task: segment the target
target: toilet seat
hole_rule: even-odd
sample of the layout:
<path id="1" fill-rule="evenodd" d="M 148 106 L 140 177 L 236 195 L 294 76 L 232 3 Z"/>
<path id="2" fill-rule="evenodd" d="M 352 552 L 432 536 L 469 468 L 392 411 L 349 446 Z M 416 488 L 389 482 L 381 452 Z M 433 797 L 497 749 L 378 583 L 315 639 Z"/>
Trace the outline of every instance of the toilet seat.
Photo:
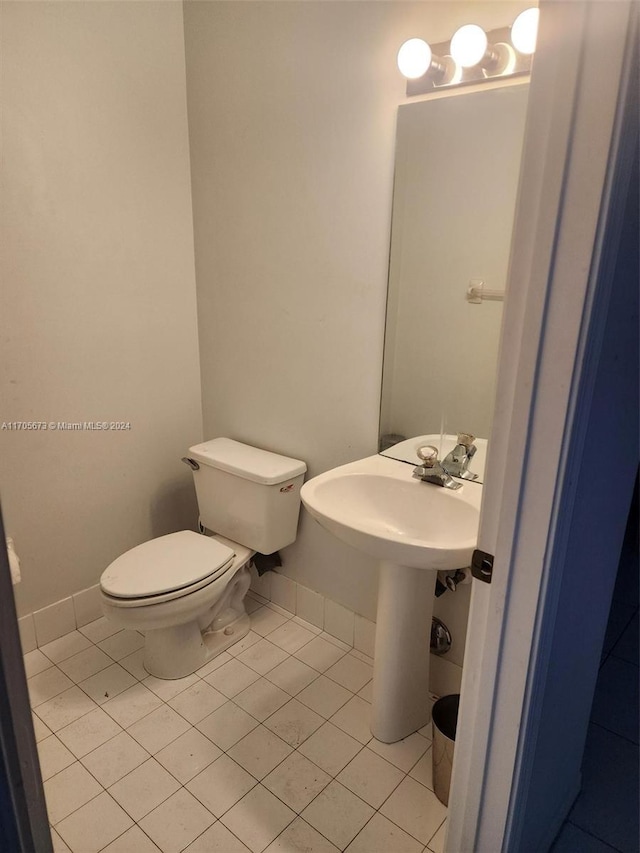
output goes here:
<path id="1" fill-rule="evenodd" d="M 204 587 L 223 577 L 233 566 L 236 554 L 231 548 L 216 539 L 189 531 L 181 531 L 145 542 L 122 555 L 107 567 L 100 579 L 101 590 L 111 601 L 114 606 L 130 607 L 139 606 L 143 603 L 159 603 L 181 597 Z"/>

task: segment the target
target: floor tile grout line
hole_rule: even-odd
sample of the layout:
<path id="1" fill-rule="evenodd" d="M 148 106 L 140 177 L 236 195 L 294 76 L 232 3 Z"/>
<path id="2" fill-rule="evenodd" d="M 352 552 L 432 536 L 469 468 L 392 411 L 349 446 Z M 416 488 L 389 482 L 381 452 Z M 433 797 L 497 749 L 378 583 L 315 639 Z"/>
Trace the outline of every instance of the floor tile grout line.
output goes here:
<path id="1" fill-rule="evenodd" d="M 331 717 L 332 717 L 337 713 L 355 696 L 357 696 L 359 691 L 354 692 L 351 688 L 346 687 L 338 682 L 336 682 L 328 676 L 327 676 L 331 681 L 346 690 L 350 694 L 351 694 L 347 700 L 338 707 L 331 715 L 332 716 L 327 718 L 322 715 L 323 714 L 318 714 L 322 719 L 323 721 L 319 727 L 307 737 L 299 744 L 295 747 L 292 748 L 290 744 L 289 744 L 281 738 L 274 732 L 271 732 L 271 731 L 265 724 L 267 721 L 281 710 L 281 708 L 286 706 L 292 699 L 296 699 L 300 692 L 306 688 L 302 688 L 302 690 L 298 691 L 298 693 L 293 695 L 288 693 L 286 692 L 288 691 L 282 691 L 286 693 L 287 693 L 288 698 L 284 705 L 274 711 L 270 714 L 263 720 L 259 720 L 255 717 L 252 716 L 254 715 L 248 714 L 255 720 L 256 720 L 258 726 L 262 725 L 276 737 L 289 747 L 292 750 L 285 757 L 274 767 L 269 771 L 262 780 L 255 780 L 255 776 L 254 778 L 250 772 L 249 774 L 255 781 L 255 783 L 250 790 L 252 790 L 257 786 L 255 785 L 260 785 L 263 787 L 279 800 L 293 812 L 294 812 L 295 816 L 287 825 L 287 827 L 284 827 L 280 834 L 281 834 L 286 831 L 286 830 L 290 825 L 297 817 L 301 817 L 301 812 L 296 812 L 295 809 L 291 809 L 291 806 L 286 803 L 282 800 L 273 792 L 263 784 L 264 780 L 265 779 L 273 772 L 285 761 L 295 752 L 298 751 L 300 746 L 304 743 L 320 728 L 326 723 L 331 721 Z M 422 755 L 418 757 L 408 770 L 406 770 L 406 771 L 401 768 L 399 768 L 391 762 L 388 762 L 387 759 L 383 758 L 383 756 L 379 756 L 382 760 L 387 761 L 388 764 L 401 772 L 403 775 L 396 786 L 394 786 L 393 790 L 389 792 L 389 793 L 385 799 L 380 805 L 378 808 L 376 808 L 372 806 L 361 798 L 356 792 L 352 791 L 337 778 L 342 772 L 345 768 L 341 768 L 336 775 L 328 774 L 330 778 L 330 779 L 325 786 L 323 786 L 322 790 L 314 797 L 312 799 L 309 803 L 306 804 L 302 810 L 303 811 L 322 793 L 331 782 L 332 781 L 336 781 L 343 787 L 347 790 L 354 796 L 355 796 L 369 807 L 374 809 L 374 814 L 375 814 L 380 811 L 380 810 L 384 805 L 386 802 L 392 795 L 397 788 L 410 774 L 420 760 L 421 760 L 425 753 L 422 754 Z M 155 696 L 157 697 L 161 704 L 156 708 L 151 711 L 147 714 L 130 724 L 130 726 L 126 727 L 121 727 L 121 731 L 109 738 L 102 744 L 101 744 L 93 750 L 92 750 L 84 756 L 81 758 L 85 758 L 93 752 L 112 740 L 116 737 L 117 737 L 124 732 L 128 733 L 130 737 L 134 736 L 130 734 L 129 733 L 128 729 L 132 726 L 136 724 L 138 722 L 144 719 L 152 713 L 160 708 L 164 705 L 166 705 L 170 707 L 173 707 L 168 702 L 172 700 L 165 700 L 161 697 L 154 693 Z M 300 647 L 300 649 L 296 649 L 295 652 L 287 652 L 286 650 L 282 649 L 287 654 L 287 658 L 283 661 L 280 663 L 284 663 L 287 660 L 291 658 L 295 658 L 295 653 L 301 650 L 306 645 L 312 641 L 314 639 L 320 635 L 314 634 L 314 637 L 313 637 Z M 363 744 L 364 743 L 360 742 L 360 747 L 358 750 L 352 757 L 345 767 L 349 765 L 352 761 L 356 759 L 358 755 L 360 755 L 363 749 L 364 750 L 371 742 L 372 738 L 371 737 L 367 743 Z M 190 793 L 186 787 L 186 784 L 184 784 L 174 776 L 168 768 L 164 768 L 176 781 L 179 786 L 178 791 L 174 792 L 174 794 L 178 792 L 180 790 L 184 788 L 189 793 Z M 317 670 L 313 667 L 309 667 L 315 671 L 316 675 L 312 682 L 311 682 L 304 687 L 309 686 L 319 679 L 321 675 L 326 675 L 326 668 L 325 670 L 324 672 Z M 186 731 L 190 731 L 194 729 L 197 731 L 199 731 L 197 728 L 198 723 L 194 723 L 189 720 L 185 717 L 182 718 L 188 723 L 188 724 L 190 728 Z M 101 794 L 103 792 L 109 793 L 109 795 L 116 803 L 118 802 L 109 791 L 109 788 L 105 788 L 96 778 L 96 782 L 100 785 L 101 790 Z M 353 646 L 350 650 L 346 651 L 345 651 L 338 646 L 336 644 L 334 648 L 338 648 L 338 650 L 344 652 L 338 660 L 341 660 L 353 650 Z M 212 814 L 209 809 L 207 809 L 214 819 L 214 823 L 220 820 L 229 810 L 228 808 L 220 817 L 216 817 L 218 816 Z M 229 750 L 233 748 L 236 744 L 232 744 L 227 750 L 222 750 L 221 755 L 224 754 L 228 756 L 230 760 L 235 760 L 229 755 L 228 754 Z M 242 706 L 240 706 L 234 701 L 235 697 L 226 697 L 225 695 L 224 700 L 232 702 L 235 706 L 240 708 Z M 269 679 L 265 677 L 269 675 L 267 674 L 274 669 L 280 664 L 276 664 L 276 667 L 273 667 L 269 670 L 263 676 L 259 673 L 257 673 L 258 677 L 262 677 L 269 681 Z M 160 765 L 164 767 L 165 766 L 161 764 L 161 762 L 157 762 L 157 760 L 155 757 L 156 754 L 162 750 L 158 750 L 155 754 L 151 753 L 147 753 L 149 757 L 154 759 L 157 763 L 160 763 Z M 181 691 L 173 697 L 170 698 L 173 699 L 180 695 L 185 691 L 189 689 L 195 685 L 192 684 L 184 688 L 184 691 Z M 161 749 L 163 749 L 167 746 L 168 746 L 180 737 L 186 733 L 184 731 L 182 734 L 177 736 L 177 737 L 172 739 L 169 743 L 162 747 Z M 309 760 L 311 764 L 312 764 L 325 773 L 327 773 L 326 772 L 312 761 L 305 756 L 304 755 L 304 753 L 299 753 Z M 112 784 L 114 785 L 119 781 L 122 779 L 126 778 L 130 773 L 136 771 L 134 770 L 138 768 L 134 768 L 134 769 L 125 774 L 120 780 L 115 780 L 117 781 Z M 432 790 L 422 784 L 419 780 L 415 779 L 412 778 L 414 777 L 409 777 L 414 781 L 416 782 L 427 790 Z M 197 674 L 197 672 L 193 674 L 201 681 L 206 681 L 206 676 L 201 676 Z M 174 795 L 172 794 L 171 794 L 160 803 L 153 807 L 155 808 L 150 810 L 153 811 L 155 810 L 153 809 L 157 808 L 170 797 Z M 137 820 L 135 820 L 132 815 L 129 814 L 126 810 L 127 809 L 123 809 L 129 816 L 132 820 L 134 820 L 134 825 L 139 825 Z M 74 763 L 80 763 L 84 767 L 84 764 L 82 764 L 82 759 L 78 758 L 74 755 Z M 135 678 L 136 682 L 141 684 L 143 683 L 145 679 L 141 679 L 136 676 L 132 676 Z M 300 703 L 312 711 L 317 714 L 318 712 L 314 709 L 307 705 L 303 702 Z M 77 718 L 78 720 L 95 710 L 97 710 L 94 708 L 90 710 L 92 711 L 86 712 L 88 713 L 80 716 L 82 717 Z M 408 833 L 407 830 L 402 827 L 398 827 L 403 831 L 410 835 L 410 836 L 415 838 L 415 836 L 411 836 L 411 833 Z M 425 742 L 428 744 L 426 752 L 429 748 L 431 744 L 429 742 L 427 738 L 424 738 Z M 365 685 L 361 688 L 359 689 L 364 689 L 369 683 L 371 679 L 369 679 Z M 101 708 L 104 710 L 102 705 L 95 703 L 97 708 Z M 218 759 L 215 759 L 206 766 L 208 767 Z M 80 686 L 80 682 L 76 682 L 75 681 L 74 686 Z M 89 640 L 90 643 L 95 647 L 98 645 Z M 217 744 L 216 745 L 214 741 L 210 741 L 219 749 L 220 749 Z M 78 810 L 76 809 L 70 813 L 67 817 L 74 813 L 74 812 Z M 419 838 L 415 840 L 419 843 L 422 843 Z M 346 734 L 350 737 L 353 737 L 347 732 L 343 732 Z M 117 724 L 120 725 L 120 723 L 112 717 Z M 92 776 L 93 776 L 88 769 L 89 768 L 85 768 L 90 774 Z M 393 820 L 389 822 L 394 823 L 394 825 L 398 826 L 398 824 L 395 824 Z M 53 662 L 52 661 L 52 666 L 56 666 L 57 665 Z M 57 736 L 57 732 L 53 732 L 51 733 Z M 147 750 L 140 744 L 141 747 L 147 752 Z M 236 801 L 235 806 L 242 798 L 241 796 L 240 800 Z M 285 621 L 291 621 L 292 617 Z M 78 807 L 81 808 L 85 805 L 87 805 L 87 803 L 86 803 L 82 806 Z M 246 772 L 249 772 L 244 768 L 242 769 Z M 224 695 L 221 691 L 217 691 L 222 694 L 224 697 Z M 264 640 L 269 635 L 265 635 Z M 271 644 L 277 647 L 276 644 L 273 643 Z M 114 661 L 114 662 L 119 664 L 119 661 Z M 88 697 L 88 693 L 87 695 L 84 690 L 82 692 L 86 694 Z M 94 798 L 88 802 L 92 802 L 95 797 Z M 216 670 L 212 670 L 212 673 L 208 673 L 211 674 Z M 70 725 L 74 722 L 77 722 L 75 721 L 71 721 L 73 722 L 68 725 Z M 146 758 L 145 762 L 150 759 Z M 175 712 L 182 716 L 179 712 Z M 206 715 L 204 719 L 210 715 Z M 353 839 L 348 843 L 352 843 Z M 237 656 L 233 659 L 238 659 Z M 430 840 L 432 840 L 433 836 L 432 835 Z M 98 794 L 97 793 L 96 797 L 100 795 Z M 435 831 L 437 832 L 440 827 Z M 359 660 L 359 657 L 355 659 Z M 103 670 L 101 670 L 96 671 L 99 672 Z M 212 687 L 214 686 L 212 685 L 208 685 Z M 335 725 L 335 722 L 331 724 Z M 210 737 L 206 739 L 210 740 Z M 238 739 L 242 741 L 242 738 Z M 236 741 L 237 744 L 240 741 Z M 229 807 L 233 809 L 233 806 Z M 301 818 L 302 821 L 305 818 Z M 385 819 L 389 820 L 389 817 Z M 91 677 L 92 676 L 88 676 L 87 678 Z M 89 696 L 90 700 L 92 697 Z M 278 630 L 276 629 L 278 628 L 274 629 L 272 630 Z M 66 691 L 60 691 L 62 692 L 60 693 L 64 692 Z M 214 712 L 216 711 L 212 712 L 210 713 L 216 713 Z M 57 775 L 59 774 L 53 774 L 55 775 L 53 776 Z M 286 622 L 282 624 L 284 625 Z M 96 674 L 98 673 L 94 673 L 92 674 Z M 124 692 L 126 691 L 122 691 L 120 692 Z M 115 695 L 119 695 L 121 694 L 117 694 Z M 54 698 L 56 697 L 52 697 L 50 698 Z M 171 709 L 175 711 L 175 709 Z M 203 721 L 199 721 L 197 722 L 201 722 Z M 220 757 L 222 756 L 218 756 L 218 758 Z M 205 769 L 207 768 L 203 768 L 203 770 Z M 202 772 L 204 771 L 200 771 L 198 772 Z M 358 836 L 356 834 L 356 836 L 354 838 Z M 240 661 L 243 663 L 245 662 Z M 304 661 L 300 661 L 303 662 L 304 664 Z M 308 664 L 305 665 L 309 666 Z M 330 667 L 327 668 L 328 670 Z M 269 682 L 272 683 L 273 685 L 273 682 Z M 153 691 L 149 691 L 152 692 L 153 694 Z M 338 728 L 340 729 L 339 725 Z M 242 796 L 246 796 L 246 793 L 245 795 Z M 123 808 L 122 806 L 119 807 Z M 206 806 L 203 807 L 207 808 Z M 278 627 L 282 627 L 282 625 L 281 626 Z M 107 710 L 106 713 L 108 713 Z M 109 716 L 111 716 L 110 713 Z M 202 731 L 201 734 L 203 734 Z M 60 821 L 57 822 L 60 823 Z M 276 612 L 278 611 L 273 611 Z M 246 665 L 248 664 L 243 664 Z M 82 679 L 85 680 L 87 679 Z M 71 688 L 66 688 L 69 689 Z M 59 695 L 61 694 L 56 694 Z M 45 700 L 48 701 L 50 700 Z M 102 703 L 105 704 L 107 703 Z M 247 713 L 249 712 L 244 712 Z M 66 727 L 61 727 L 64 728 Z M 59 731 L 62 729 L 58 730 Z M 63 771 L 58 771 L 61 772 Z M 53 778 L 55 777 L 50 777 Z M 369 822 L 368 820 L 367 823 Z M 125 832 L 127 831 L 126 829 Z M 326 839 L 329 840 L 331 839 Z"/>
<path id="2" fill-rule="evenodd" d="M 624 853 L 624 851 L 597 835 L 595 835 L 593 831 L 587 829 L 578 823 L 576 823 L 574 819 L 567 818 L 560 829 L 559 834 L 560 834 L 565 824 L 571 824 L 586 834 L 595 839 L 603 843 L 619 853 Z"/>

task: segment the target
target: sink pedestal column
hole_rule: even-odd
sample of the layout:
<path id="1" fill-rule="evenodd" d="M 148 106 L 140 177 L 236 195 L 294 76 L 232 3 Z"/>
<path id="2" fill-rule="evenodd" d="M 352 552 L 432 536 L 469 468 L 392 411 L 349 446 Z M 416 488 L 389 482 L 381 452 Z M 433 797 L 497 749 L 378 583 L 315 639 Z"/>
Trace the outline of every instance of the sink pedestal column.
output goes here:
<path id="1" fill-rule="evenodd" d="M 429 685 L 430 641 L 436 572 L 383 562 L 380 565 L 373 684 L 371 731 L 378 740 L 389 743 L 401 740 L 425 725 L 430 719 Z"/>

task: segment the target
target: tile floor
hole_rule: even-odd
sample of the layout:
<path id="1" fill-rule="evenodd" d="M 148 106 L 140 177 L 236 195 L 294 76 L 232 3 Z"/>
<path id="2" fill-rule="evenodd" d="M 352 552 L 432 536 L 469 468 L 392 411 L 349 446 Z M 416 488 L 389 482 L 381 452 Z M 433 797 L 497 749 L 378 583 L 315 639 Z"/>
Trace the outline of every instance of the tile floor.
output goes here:
<path id="1" fill-rule="evenodd" d="M 293 853 L 300 850 L 309 853 L 442 853 L 446 810 L 432 791 L 430 725 L 397 744 L 387 745 L 372 739 L 368 725 L 371 695 L 372 659 L 254 595 L 249 602 L 253 630 L 244 639 L 190 677 L 168 682 L 148 675 L 142 665 L 143 637 L 135 632 L 119 631 L 102 618 L 24 656 L 55 851 L 78 853 L 180 853 Z"/>
<path id="2" fill-rule="evenodd" d="M 639 662 L 639 605 L 638 510 L 636 493 L 620 561 L 593 704 L 582 769 L 582 789 L 553 847 L 553 853 L 639 853 L 639 773 L 638 732 L 640 719 L 638 689 L 640 677 Z"/>

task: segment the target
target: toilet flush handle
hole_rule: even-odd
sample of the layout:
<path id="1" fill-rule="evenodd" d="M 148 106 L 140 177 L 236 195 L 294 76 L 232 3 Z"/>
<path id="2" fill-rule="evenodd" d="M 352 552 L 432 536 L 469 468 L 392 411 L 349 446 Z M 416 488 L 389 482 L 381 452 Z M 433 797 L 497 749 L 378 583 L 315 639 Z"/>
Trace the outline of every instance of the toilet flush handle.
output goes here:
<path id="1" fill-rule="evenodd" d="M 199 470 L 199 463 L 194 460 L 190 458 L 186 457 L 182 457 L 181 461 L 190 466 L 193 471 Z"/>

